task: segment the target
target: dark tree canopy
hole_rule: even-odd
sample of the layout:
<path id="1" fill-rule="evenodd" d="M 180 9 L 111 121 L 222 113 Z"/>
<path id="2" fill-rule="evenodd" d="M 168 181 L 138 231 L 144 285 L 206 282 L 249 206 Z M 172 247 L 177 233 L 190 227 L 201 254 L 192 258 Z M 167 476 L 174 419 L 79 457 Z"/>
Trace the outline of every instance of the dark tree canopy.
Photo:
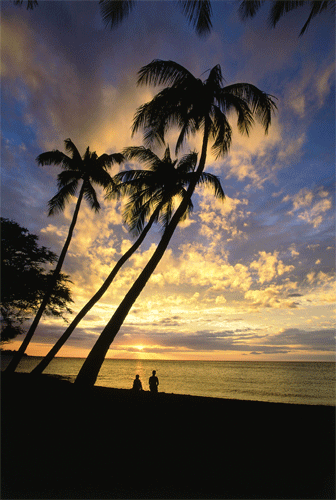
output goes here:
<path id="1" fill-rule="evenodd" d="M 44 295 L 52 271 L 47 271 L 47 266 L 57 260 L 57 255 L 45 247 L 38 245 L 38 237 L 12 220 L 1 218 L 1 342 L 6 342 L 23 332 L 22 325 L 23 321 L 30 318 L 36 311 Z M 62 317 L 65 312 L 71 312 L 67 304 L 72 301 L 68 284 L 70 280 L 67 275 L 61 274 L 47 307 L 46 314 Z"/>

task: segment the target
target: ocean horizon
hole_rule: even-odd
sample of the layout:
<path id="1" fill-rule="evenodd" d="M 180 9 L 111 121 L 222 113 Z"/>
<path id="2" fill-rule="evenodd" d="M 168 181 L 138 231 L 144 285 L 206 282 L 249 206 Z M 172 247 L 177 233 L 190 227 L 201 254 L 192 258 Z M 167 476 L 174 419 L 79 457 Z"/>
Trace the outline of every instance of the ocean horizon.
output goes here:
<path id="1" fill-rule="evenodd" d="M 142 359 L 118 359 L 112 358 L 104 361 L 95 385 L 120 389 L 131 389 L 135 375 L 139 375 L 144 390 L 149 390 L 148 380 L 155 369 L 159 380 L 159 392 L 231 399 L 299 404 L 336 406 L 336 374 L 334 362 L 325 362 L 307 361 L 303 362 L 291 361 L 206 361 Z M 73 382 L 86 358 L 78 358 L 56 357 L 50 364 L 43 373 L 60 376 Z M 42 357 L 28 356 L 23 358 L 16 371 L 28 373 L 38 364 Z M 11 359 L 11 355 L 1 355 L 1 371 L 5 369 Z"/>

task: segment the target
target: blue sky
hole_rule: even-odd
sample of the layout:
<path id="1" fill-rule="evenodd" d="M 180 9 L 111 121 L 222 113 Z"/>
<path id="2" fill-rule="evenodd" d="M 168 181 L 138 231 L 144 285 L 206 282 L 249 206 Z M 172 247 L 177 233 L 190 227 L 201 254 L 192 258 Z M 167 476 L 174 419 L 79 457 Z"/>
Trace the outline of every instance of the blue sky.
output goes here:
<path id="1" fill-rule="evenodd" d="M 141 2 L 126 21 L 113 31 L 104 27 L 96 1 L 42 1 L 32 12 L 2 1 L 2 93 L 1 97 L 2 139 L 2 216 L 14 220 L 39 236 L 40 242 L 59 254 L 73 213 L 75 198 L 61 215 L 47 217 L 47 202 L 56 192 L 57 167 L 38 167 L 34 158 L 43 151 L 63 148 L 63 141 L 69 136 L 83 154 L 87 146 L 99 154 L 121 151 L 125 146 L 142 144 L 141 132 L 131 138 L 130 129 L 136 108 L 151 99 L 157 89 L 136 86 L 137 73 L 142 66 L 157 58 L 174 60 L 202 79 L 215 64 L 220 64 L 226 83 L 246 81 L 277 97 L 278 108 L 268 135 L 257 124 L 249 138 L 238 135 L 233 117 L 233 144 L 226 158 L 217 161 L 209 154 L 206 170 L 219 176 L 226 195 L 224 204 L 214 199 L 210 191 L 198 189 L 193 198 L 195 208 L 191 218 L 178 228 L 163 259 L 133 308 L 109 351 L 109 357 L 146 357 L 171 359 L 270 360 L 334 360 L 335 297 L 334 282 L 335 243 L 334 236 L 335 92 L 335 35 L 334 16 L 327 12 L 317 17 L 303 36 L 298 36 L 307 16 L 306 9 L 299 9 L 286 16 L 274 30 L 267 27 L 267 4 L 252 21 L 242 22 L 238 15 L 239 1 L 213 1 L 213 30 L 206 38 L 198 38 L 173 1 Z M 99 287 L 116 261 L 132 240 L 121 220 L 122 202 L 103 202 L 103 194 L 99 192 L 103 208 L 98 216 L 83 205 L 64 269 L 71 276 L 75 312 L 79 310 Z M 82 322 L 62 350 L 61 355 L 85 356 L 117 306 L 151 255 L 160 237 L 159 228 L 152 232 L 103 298 Z M 32 354 L 45 354 L 65 328 L 62 320 L 46 318 L 41 322 L 28 351 Z M 185 147 L 200 151 L 200 137 L 194 137 Z M 177 133 L 172 130 L 167 139 L 173 152 Z"/>

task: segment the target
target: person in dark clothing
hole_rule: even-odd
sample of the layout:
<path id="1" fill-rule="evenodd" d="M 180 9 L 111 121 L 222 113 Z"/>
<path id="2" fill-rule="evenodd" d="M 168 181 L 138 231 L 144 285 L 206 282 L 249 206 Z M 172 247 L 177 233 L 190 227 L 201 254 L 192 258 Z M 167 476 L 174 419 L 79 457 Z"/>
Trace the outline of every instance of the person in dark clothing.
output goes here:
<path id="1" fill-rule="evenodd" d="M 137 392 L 143 390 L 142 388 L 142 384 L 138 374 L 137 373 L 135 380 L 133 382 L 133 390 Z"/>
<path id="2" fill-rule="evenodd" d="M 157 393 L 158 391 L 158 387 L 159 383 L 158 378 L 156 375 L 156 371 L 154 370 L 153 369 L 152 375 L 149 379 L 149 383 L 150 391 L 154 393 Z"/>

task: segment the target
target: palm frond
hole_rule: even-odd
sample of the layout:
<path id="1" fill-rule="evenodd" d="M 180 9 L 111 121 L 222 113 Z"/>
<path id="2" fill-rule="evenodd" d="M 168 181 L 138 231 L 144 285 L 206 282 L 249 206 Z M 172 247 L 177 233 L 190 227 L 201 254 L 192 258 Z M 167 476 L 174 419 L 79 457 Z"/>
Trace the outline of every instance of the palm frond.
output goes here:
<path id="1" fill-rule="evenodd" d="M 135 4 L 135 0 L 100 0 L 99 2 L 101 14 L 104 21 L 106 25 L 110 25 L 111 29 L 112 29 L 122 22 L 129 15 L 133 8 Z"/>
<path id="2" fill-rule="evenodd" d="M 89 203 L 90 207 L 97 212 L 99 211 L 101 207 L 97 198 L 97 195 L 95 190 L 90 182 L 86 180 L 85 182 L 84 180 L 84 196 L 85 200 Z"/>
<path id="3" fill-rule="evenodd" d="M 198 125 L 192 115 L 186 119 L 185 120 L 181 120 L 181 130 L 177 140 L 175 150 L 175 154 L 177 155 L 179 150 L 182 148 L 185 141 L 190 135 L 195 133 L 198 129 Z"/>
<path id="4" fill-rule="evenodd" d="M 183 174 L 186 174 L 195 170 L 197 164 L 198 154 L 198 153 L 194 151 L 183 156 L 178 162 L 176 168 L 177 171 L 179 176 Z"/>
<path id="5" fill-rule="evenodd" d="M 232 139 L 232 129 L 225 115 L 217 106 L 213 106 L 213 112 L 212 133 L 214 140 L 214 142 L 212 146 L 212 150 L 215 155 L 216 159 L 221 156 L 224 156 L 229 150 L 231 145 Z"/>
<path id="6" fill-rule="evenodd" d="M 112 165 L 116 163 L 121 164 L 125 159 L 122 153 L 114 153 L 109 155 L 111 159 L 111 163 Z M 102 156 L 104 156 L 103 154 Z"/>
<path id="7" fill-rule="evenodd" d="M 54 197 L 49 200 L 48 205 L 49 209 L 48 216 L 56 214 L 64 210 L 65 205 L 67 201 L 71 198 L 71 196 L 75 195 L 78 185 L 78 180 L 74 178 L 74 180 L 63 187 L 58 191 Z"/>
<path id="8" fill-rule="evenodd" d="M 325 10 L 330 7 L 331 8 L 335 9 L 335 1 L 333 0 L 331 1 L 327 0 L 321 1 L 313 1 L 311 11 L 308 18 L 300 32 L 299 36 L 301 36 L 304 34 L 310 23 L 313 18 L 324 10 Z"/>
<path id="9" fill-rule="evenodd" d="M 267 2 L 271 4 L 271 8 L 269 16 L 269 25 L 274 28 L 285 14 L 300 7 L 307 5 L 307 4 L 311 6 L 310 13 L 307 20 L 301 30 L 299 36 L 303 35 L 308 27 L 312 19 L 323 11 L 329 8 L 335 9 L 335 0 L 295 0 L 297 1 L 289 0 L 274 0 L 271 2 Z M 245 0 L 241 2 L 239 9 L 240 16 L 243 20 L 254 17 L 261 6 L 266 0 Z"/>
<path id="10" fill-rule="evenodd" d="M 235 84 L 224 88 L 221 93 L 217 95 L 218 107 L 222 113 L 226 115 L 232 111 L 236 112 L 237 118 L 237 125 L 240 133 L 248 135 L 250 130 L 254 123 L 253 114 L 245 98 L 240 96 Z"/>
<path id="11" fill-rule="evenodd" d="M 105 170 L 104 169 L 94 168 L 94 165 L 93 167 L 89 173 L 90 173 L 89 177 L 91 182 L 103 187 L 104 189 L 108 189 L 110 190 L 115 188 L 115 183 L 112 176 Z"/>
<path id="12" fill-rule="evenodd" d="M 182 216 L 181 215 L 180 221 L 184 221 L 185 220 L 190 216 L 193 211 L 193 209 L 194 207 L 191 199 L 189 199 L 188 202 L 186 209 Z M 180 197 L 183 198 L 188 195 L 186 189 L 182 188 L 180 193 Z"/>
<path id="13" fill-rule="evenodd" d="M 165 143 L 165 135 L 169 127 L 176 125 L 180 127 L 185 124 L 185 128 L 181 131 L 176 150 L 177 152 L 190 132 L 193 133 L 199 128 L 199 118 L 197 113 L 193 113 L 191 104 L 191 93 L 187 90 L 195 87 L 195 81 L 191 81 L 191 86 L 187 85 L 185 90 L 181 91 L 180 87 L 168 87 L 157 94 L 150 102 L 146 103 L 138 108 L 135 114 L 132 127 L 132 136 L 140 129 L 144 129 L 144 142 L 149 147 L 155 144 L 162 145 Z M 197 94 L 194 88 L 193 94 Z"/>
<path id="14" fill-rule="evenodd" d="M 166 148 L 162 161 L 164 163 L 172 164 L 173 163 L 171 157 L 169 144 Z"/>
<path id="15" fill-rule="evenodd" d="M 155 102 L 151 101 L 139 107 L 136 112 L 134 118 L 132 128 L 132 137 L 140 128 L 144 128 L 144 142 L 147 146 L 151 146 L 155 142 L 159 144 L 159 145 L 164 144 L 164 134 L 167 126 L 164 120 L 160 119 L 159 110 L 164 108 L 158 105 L 158 98 Z"/>
<path id="16" fill-rule="evenodd" d="M 198 185 L 206 184 L 208 186 L 213 189 L 215 197 L 219 198 L 223 200 L 225 199 L 225 194 L 220 181 L 219 177 L 209 173 L 205 172 L 203 172 L 200 177 L 198 181 Z"/>
<path id="17" fill-rule="evenodd" d="M 132 160 L 134 159 L 138 161 L 148 168 L 152 169 L 156 165 L 161 161 L 159 157 L 150 149 L 143 146 L 132 146 L 124 149 L 123 154 L 126 159 Z"/>
<path id="18" fill-rule="evenodd" d="M 212 68 L 209 73 L 209 75 L 205 83 L 205 87 L 210 87 L 211 90 L 215 92 L 216 90 L 221 88 L 224 80 L 222 75 L 221 66 L 218 64 Z"/>
<path id="19" fill-rule="evenodd" d="M 138 235 L 140 234 L 144 227 L 146 219 L 147 219 L 151 212 L 155 211 L 160 204 L 161 200 L 156 194 L 150 198 L 146 200 L 138 199 L 134 196 L 126 205 L 123 214 L 123 218 L 125 222 L 128 226 L 131 233 Z M 160 211 L 157 211 L 157 216 L 154 222 L 156 222 Z"/>
<path id="20" fill-rule="evenodd" d="M 57 185 L 59 189 L 61 189 L 72 183 L 73 181 L 77 181 L 78 182 L 81 178 L 81 173 L 77 170 L 65 170 L 61 172 L 60 172 L 57 177 Z"/>
<path id="21" fill-rule="evenodd" d="M 208 34 L 211 30 L 212 26 L 211 17 L 212 13 L 211 2 L 208 0 L 179 0 L 179 4 L 181 5 L 183 12 L 187 17 L 190 24 L 192 24 L 196 31 L 198 35 L 203 36 Z"/>
<path id="22" fill-rule="evenodd" d="M 238 10 L 240 16 L 242 20 L 246 20 L 247 18 L 251 18 L 255 16 L 257 12 L 258 11 L 265 0 L 243 0 L 240 5 L 239 9 Z"/>
<path id="23" fill-rule="evenodd" d="M 247 124 L 246 132 L 248 133 L 249 128 L 253 123 L 253 119 L 252 114 L 255 114 L 267 133 L 271 122 L 272 115 L 277 108 L 277 107 L 274 101 L 275 97 L 264 92 L 251 84 L 245 83 L 240 83 L 224 87 L 225 92 L 241 99 L 241 103 L 245 101 Z M 238 123 L 240 121 L 238 116 Z M 241 111 L 244 111 L 243 107 Z"/>
<path id="24" fill-rule="evenodd" d="M 168 225 L 172 217 L 173 209 L 173 201 L 170 197 L 162 207 L 159 218 L 158 220 L 163 229 L 164 230 Z"/>
<path id="25" fill-rule="evenodd" d="M 36 160 L 39 166 L 54 165 L 61 165 L 63 168 L 70 169 L 72 168 L 72 163 L 73 163 L 72 159 L 59 150 L 52 150 L 52 151 L 41 153 L 41 154 L 37 156 Z"/>
<path id="26" fill-rule="evenodd" d="M 71 156 L 75 163 L 81 164 L 82 160 L 81 156 L 77 148 L 70 138 L 69 138 L 64 141 L 65 145 L 65 148 L 68 153 L 71 153 Z"/>
<path id="27" fill-rule="evenodd" d="M 196 79 L 193 75 L 181 65 L 171 60 L 166 61 L 157 59 L 139 69 L 138 75 L 139 75 L 137 83 L 139 85 L 157 85 L 166 84 L 171 86 L 179 84 L 187 79 Z"/>
<path id="28" fill-rule="evenodd" d="M 133 182 L 139 184 L 139 181 L 141 181 L 145 184 L 148 183 L 147 178 L 152 175 L 149 170 L 131 169 L 129 170 L 120 172 L 113 177 L 114 182 L 118 185 L 125 186 L 132 185 Z"/>

